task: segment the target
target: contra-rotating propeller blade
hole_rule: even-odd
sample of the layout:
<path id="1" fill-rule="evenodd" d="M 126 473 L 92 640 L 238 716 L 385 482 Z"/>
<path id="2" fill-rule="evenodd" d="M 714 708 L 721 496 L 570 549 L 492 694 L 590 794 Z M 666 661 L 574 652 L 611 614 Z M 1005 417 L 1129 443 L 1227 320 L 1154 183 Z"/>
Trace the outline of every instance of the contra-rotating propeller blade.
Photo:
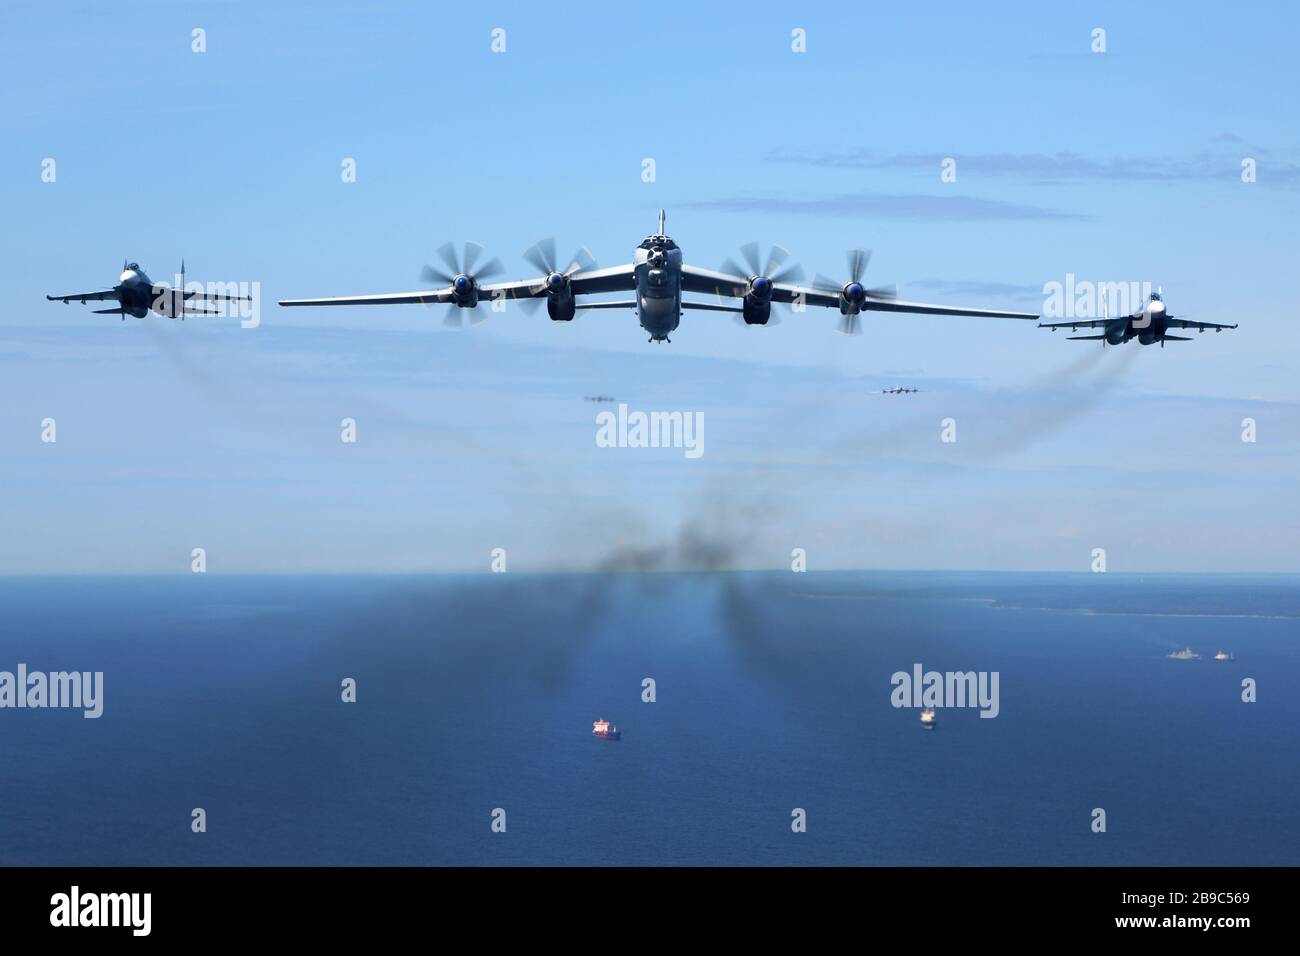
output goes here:
<path id="1" fill-rule="evenodd" d="M 760 259 L 758 242 L 752 241 L 740 247 L 740 252 L 744 262 L 743 267 L 730 257 L 721 264 L 721 271 L 728 274 L 746 277 L 749 281 L 749 291 L 760 298 L 770 298 L 773 284 L 802 280 L 804 274 L 802 269 L 797 263 L 788 263 L 790 252 L 780 245 L 773 245 L 764 261 Z M 773 312 L 765 325 L 780 325 L 780 318 Z M 738 315 L 734 318 L 738 324 L 747 325 L 742 316 Z"/>
<path id="2" fill-rule="evenodd" d="M 764 278 L 772 282 L 782 282 L 797 281 L 803 278 L 803 270 L 795 263 L 783 266 L 789 258 L 790 254 L 784 247 L 777 245 L 772 247 L 764 264 L 760 265 L 758 242 L 750 242 L 741 247 L 740 251 L 745 263 L 744 268 L 729 258 L 722 263 L 722 271 L 752 279 L 757 278 Z"/>
<path id="3" fill-rule="evenodd" d="M 496 277 L 504 272 L 504 266 L 499 258 L 494 258 L 481 267 L 475 268 L 484 251 L 482 244 L 472 241 L 466 241 L 459 257 L 454 243 L 450 242 L 443 244 L 437 251 L 447 268 L 443 270 L 427 264 L 421 269 L 420 276 L 423 281 L 445 285 L 453 285 L 458 277 L 466 277 L 477 283 Z"/>
<path id="4" fill-rule="evenodd" d="M 420 280 L 426 283 L 449 287 L 459 296 L 469 296 L 475 293 L 480 283 L 504 273 L 504 266 L 499 258 L 494 258 L 480 267 L 476 265 L 485 250 L 481 243 L 466 240 L 459 255 L 455 243 L 447 242 L 438 248 L 437 253 L 446 266 L 446 270 L 427 264 L 420 270 Z M 475 306 L 458 305 L 454 302 L 449 305 L 449 312 L 444 318 L 444 325 L 449 328 L 460 329 L 464 327 L 463 311 L 470 308 L 474 314 L 469 317 L 472 325 L 485 320 L 486 315 L 476 302 Z"/>
<path id="5" fill-rule="evenodd" d="M 872 255 L 871 251 L 855 247 L 847 251 L 846 258 L 849 280 L 841 284 L 815 274 L 810 282 L 813 288 L 823 292 L 840 295 L 846 301 L 857 308 L 852 314 L 842 315 L 836 329 L 843 334 L 854 335 L 861 334 L 860 308 L 868 299 L 883 300 L 892 300 L 898 297 L 897 287 L 893 285 L 868 288 L 863 285 L 863 279 Z"/>
<path id="6" fill-rule="evenodd" d="M 469 325 L 477 325 L 484 321 L 487 317 L 481 303 L 471 307 L 461 307 L 454 305 L 448 305 L 443 322 L 444 327 L 461 331 L 465 326 L 464 313 L 469 312 Z"/>
<path id="7" fill-rule="evenodd" d="M 560 263 L 556 254 L 556 240 L 550 236 L 537 242 L 523 253 L 524 259 L 539 272 L 540 276 L 529 289 L 530 297 L 519 300 L 528 312 L 535 312 L 544 301 L 543 292 L 553 291 L 558 293 L 573 274 L 594 269 L 597 263 L 595 258 L 586 247 L 579 247 L 564 265 Z"/>

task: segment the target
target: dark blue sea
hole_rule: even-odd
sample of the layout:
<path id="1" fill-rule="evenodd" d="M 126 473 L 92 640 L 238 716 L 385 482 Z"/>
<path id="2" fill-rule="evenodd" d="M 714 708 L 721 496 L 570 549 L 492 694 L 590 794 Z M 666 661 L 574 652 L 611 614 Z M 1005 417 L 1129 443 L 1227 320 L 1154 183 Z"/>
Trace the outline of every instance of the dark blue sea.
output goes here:
<path id="1" fill-rule="evenodd" d="M 1293 577 L 851 573 L 504 575 L 372 577 L 80 577 L 0 579 L 0 669 L 104 671 L 104 716 L 92 721 L 71 710 L 0 709 L 0 863 L 14 865 L 435 864 L 1300 865 L 1300 580 Z M 891 707 L 891 675 L 917 664 L 939 671 L 998 671 L 1000 716 L 982 720 L 975 709 L 941 709 L 937 731 L 922 731 L 916 710 Z M 625 732 L 618 743 L 592 739 L 593 720 L 609 718 Z M 207 811 L 207 833 L 191 833 L 191 809 Z M 340 701 L 343 678 L 356 678 L 357 703 Z M 806 810 L 807 833 L 791 832 L 792 809 Z M 1185 645 L 1203 655 L 1197 662 L 1166 658 Z M 1241 681 L 1256 680 L 1258 702 L 1243 703 Z M 1106 833 L 1090 831 L 1096 807 L 1106 810 Z M 506 832 L 491 832 L 493 809 L 505 810 Z M 656 701 L 641 701 L 645 677 L 655 679 Z M 1222 648 L 1236 660 L 1210 660 Z"/>

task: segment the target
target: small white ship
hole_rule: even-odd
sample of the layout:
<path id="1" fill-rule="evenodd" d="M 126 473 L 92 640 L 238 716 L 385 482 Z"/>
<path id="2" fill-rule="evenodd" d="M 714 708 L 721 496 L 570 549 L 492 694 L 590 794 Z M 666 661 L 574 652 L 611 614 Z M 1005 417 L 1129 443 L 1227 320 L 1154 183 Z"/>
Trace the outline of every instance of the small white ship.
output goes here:
<path id="1" fill-rule="evenodd" d="M 931 708 L 925 708 L 921 711 L 920 720 L 922 728 L 926 730 L 931 730 L 935 729 L 937 721 L 937 715 L 935 709 Z"/>
<path id="2" fill-rule="evenodd" d="M 1174 652 L 1168 655 L 1168 659 L 1179 660 L 1200 660 L 1200 655 L 1194 652 L 1188 647 L 1183 650 Z"/>
<path id="3" fill-rule="evenodd" d="M 1215 654 L 1213 659 L 1216 661 L 1232 661 L 1236 659 L 1230 652 L 1220 651 Z"/>

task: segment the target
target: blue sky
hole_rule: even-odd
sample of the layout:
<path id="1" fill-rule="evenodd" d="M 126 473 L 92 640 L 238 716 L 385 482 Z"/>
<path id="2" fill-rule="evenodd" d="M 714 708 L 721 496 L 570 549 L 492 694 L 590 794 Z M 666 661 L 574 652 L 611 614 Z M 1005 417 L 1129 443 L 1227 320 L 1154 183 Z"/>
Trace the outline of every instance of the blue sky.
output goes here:
<path id="1" fill-rule="evenodd" d="M 514 569 L 604 566 L 634 547 L 680 561 L 681 542 L 715 535 L 727 567 L 785 567 L 791 547 L 807 547 L 811 567 L 1087 569 L 1092 547 L 1106 547 L 1111 570 L 1300 571 L 1295 525 L 1300 440 L 1293 282 L 1300 173 L 1293 7 L 1186 4 L 1003 5 L 735 4 L 585 7 L 568 14 L 530 3 L 451 7 L 398 3 L 7 4 L 0 13 L 0 202 L 7 228 L 0 232 L 0 456 L 6 486 L 0 572 L 185 571 L 197 545 L 220 571 L 482 570 L 491 547 L 506 546 Z M 869 278 L 917 299 L 1038 311 L 1047 281 L 1147 281 L 1163 287 L 1173 312 L 1242 328 L 1163 348 L 1106 350 L 1010 321 L 871 317 L 860 339 L 834 334 L 835 316 L 812 309 L 769 330 L 738 329 L 728 318 L 689 312 L 670 346 L 649 346 L 629 312 L 587 313 L 569 326 L 510 312 L 460 334 L 442 328 L 440 309 L 277 310 L 275 298 L 411 289 L 443 241 L 476 238 L 522 277 L 522 250 L 543 235 L 590 248 L 603 265 L 624 261 L 663 207 L 689 261 L 713 268 L 748 240 L 783 243 L 808 271 L 839 276 L 848 246 L 874 249 Z M 118 320 L 44 301 L 44 294 L 111 286 L 126 256 L 168 281 L 184 255 L 191 280 L 261 282 L 263 324 Z M 596 447 L 592 394 L 610 394 L 638 408 L 704 411 L 705 457 Z M 338 442 L 340 418 L 358 419 L 359 443 Z M 938 443 L 942 418 L 958 420 L 957 444 Z M 58 420 L 58 444 L 39 442 L 42 418 Z M 1258 420 L 1259 442 L 1240 442 L 1242 418 Z M 942 158 L 957 159 L 957 182 L 939 182 Z M 1258 161 L 1258 182 L 1240 182 L 1242 158 Z M 1106 29 L 1107 53 L 1089 53 L 1093 28 Z M 921 387 L 914 396 L 879 396 L 892 383 Z M 807 30 L 807 53 L 790 52 L 793 28 Z M 492 28 L 506 29 L 506 53 L 490 52 Z M 193 28 L 206 30 L 207 53 L 190 52 Z M 340 182 L 345 157 L 357 160 L 357 183 Z M 43 159 L 57 161 L 57 182 L 41 182 Z M 656 160 L 656 182 L 640 179 L 645 157 Z"/>

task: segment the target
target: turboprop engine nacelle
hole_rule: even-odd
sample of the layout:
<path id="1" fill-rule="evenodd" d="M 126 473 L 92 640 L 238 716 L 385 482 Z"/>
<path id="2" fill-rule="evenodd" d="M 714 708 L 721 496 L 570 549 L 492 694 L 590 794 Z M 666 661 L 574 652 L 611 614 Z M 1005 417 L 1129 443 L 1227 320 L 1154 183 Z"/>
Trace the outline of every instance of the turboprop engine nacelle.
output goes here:
<path id="1" fill-rule="evenodd" d="M 772 281 L 766 277 L 762 276 L 757 276 L 750 279 L 748 290 L 742 301 L 742 313 L 744 321 L 747 325 L 766 325 L 770 319 L 771 311 Z"/>
<path id="2" fill-rule="evenodd" d="M 576 313 L 576 301 L 571 291 L 565 290 L 565 292 L 548 294 L 547 299 L 547 309 L 549 317 L 554 321 L 572 321 Z"/>

